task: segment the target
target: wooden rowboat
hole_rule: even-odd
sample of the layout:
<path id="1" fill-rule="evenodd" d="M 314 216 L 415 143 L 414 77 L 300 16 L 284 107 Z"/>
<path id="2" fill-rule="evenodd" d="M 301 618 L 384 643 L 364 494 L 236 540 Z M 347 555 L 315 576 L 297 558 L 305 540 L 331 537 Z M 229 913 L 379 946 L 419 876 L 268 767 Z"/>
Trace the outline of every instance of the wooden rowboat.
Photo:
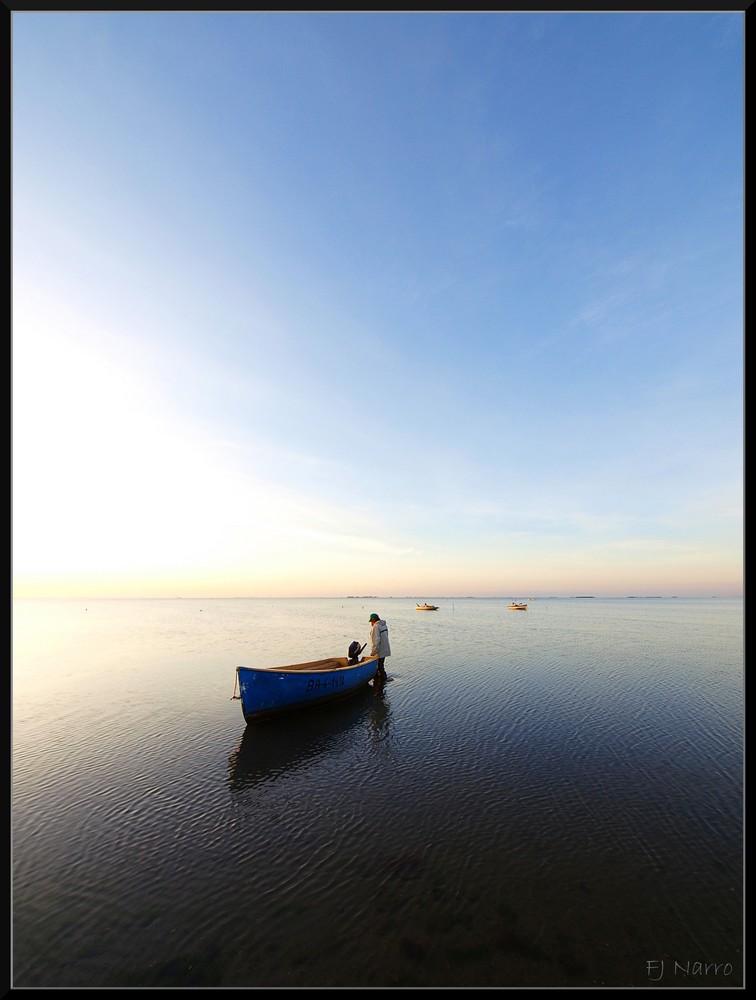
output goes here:
<path id="1" fill-rule="evenodd" d="M 337 657 L 278 667 L 236 667 L 236 682 L 240 694 L 234 693 L 232 700 L 240 700 L 244 718 L 247 723 L 257 722 L 285 713 L 317 706 L 349 696 L 364 687 L 375 677 L 378 665 L 377 657 L 371 655 L 351 664 L 347 657 Z"/>
<path id="2" fill-rule="evenodd" d="M 422 605 L 418 604 L 416 606 L 416 610 L 425 611 L 433 611 L 438 610 L 438 606 L 431 605 L 426 603 Z"/>

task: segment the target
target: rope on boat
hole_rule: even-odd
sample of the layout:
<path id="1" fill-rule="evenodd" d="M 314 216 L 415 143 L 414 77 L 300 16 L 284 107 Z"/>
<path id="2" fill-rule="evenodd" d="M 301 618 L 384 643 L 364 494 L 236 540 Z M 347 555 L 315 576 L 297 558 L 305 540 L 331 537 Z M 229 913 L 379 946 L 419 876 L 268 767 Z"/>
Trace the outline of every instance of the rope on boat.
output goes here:
<path id="1" fill-rule="evenodd" d="M 234 692 L 230 700 L 240 700 L 241 698 L 240 694 L 237 695 L 238 677 L 238 670 L 234 672 L 236 675 L 235 679 Z"/>

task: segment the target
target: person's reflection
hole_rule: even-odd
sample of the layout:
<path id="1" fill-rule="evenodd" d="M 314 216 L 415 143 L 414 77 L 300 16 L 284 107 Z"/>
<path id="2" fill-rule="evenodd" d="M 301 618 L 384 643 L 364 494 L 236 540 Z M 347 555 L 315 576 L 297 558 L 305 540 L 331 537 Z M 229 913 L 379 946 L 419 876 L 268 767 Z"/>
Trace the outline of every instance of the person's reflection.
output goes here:
<path id="1" fill-rule="evenodd" d="M 392 718 L 391 705 L 387 698 L 384 686 L 380 686 L 374 689 L 374 701 L 368 714 L 370 740 L 372 752 L 385 757 L 391 752 Z"/>

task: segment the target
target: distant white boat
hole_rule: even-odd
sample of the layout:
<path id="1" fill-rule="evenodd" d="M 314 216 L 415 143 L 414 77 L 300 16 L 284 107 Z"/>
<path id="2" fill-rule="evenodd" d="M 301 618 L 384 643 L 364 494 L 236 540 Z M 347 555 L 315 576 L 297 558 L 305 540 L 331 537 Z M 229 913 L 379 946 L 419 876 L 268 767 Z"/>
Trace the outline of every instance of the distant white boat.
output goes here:
<path id="1" fill-rule="evenodd" d="M 426 603 L 421 605 L 419 604 L 416 605 L 416 610 L 427 611 L 433 611 L 438 610 L 438 606 L 431 605 Z"/>
<path id="2" fill-rule="evenodd" d="M 514 602 L 508 606 L 508 610 L 527 610 L 527 604 L 519 602 Z"/>

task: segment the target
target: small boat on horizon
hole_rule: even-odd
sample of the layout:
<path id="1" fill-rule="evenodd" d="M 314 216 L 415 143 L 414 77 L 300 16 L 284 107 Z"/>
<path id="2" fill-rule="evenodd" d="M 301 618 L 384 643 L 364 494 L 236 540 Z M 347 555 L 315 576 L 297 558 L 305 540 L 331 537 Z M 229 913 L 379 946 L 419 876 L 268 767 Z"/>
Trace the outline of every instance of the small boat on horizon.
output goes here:
<path id="1" fill-rule="evenodd" d="M 433 611 L 438 610 L 438 606 L 433 605 L 425 603 L 421 605 L 419 604 L 416 605 L 416 610 L 425 611 Z"/>
<path id="2" fill-rule="evenodd" d="M 508 605 L 508 610 L 527 610 L 528 606 L 526 603 L 518 602 L 514 602 Z"/>

